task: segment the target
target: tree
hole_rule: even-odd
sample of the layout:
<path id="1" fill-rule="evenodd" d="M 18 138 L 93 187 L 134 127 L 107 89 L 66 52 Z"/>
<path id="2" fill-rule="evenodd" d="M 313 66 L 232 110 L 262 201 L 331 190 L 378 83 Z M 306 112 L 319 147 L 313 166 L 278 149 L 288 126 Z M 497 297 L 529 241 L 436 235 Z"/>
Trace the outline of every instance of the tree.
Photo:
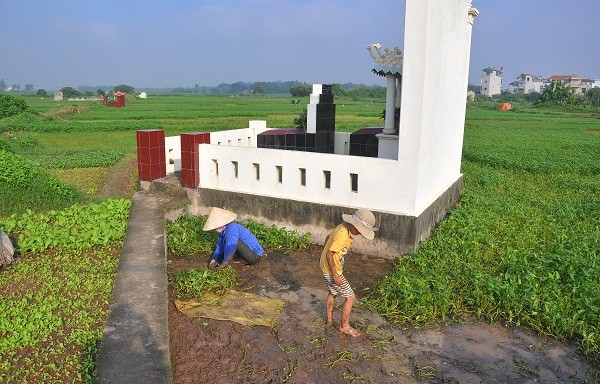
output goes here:
<path id="1" fill-rule="evenodd" d="M 2 80 L 1 78 L 0 83 L 0 92 L 3 92 L 6 87 L 6 85 L 3 78 Z"/>
<path id="2" fill-rule="evenodd" d="M 298 129 L 302 131 L 306 131 L 307 127 L 307 108 L 305 108 L 301 111 L 300 115 L 295 118 L 294 119 L 294 126 Z"/>
<path id="3" fill-rule="evenodd" d="M 36 94 L 41 97 L 47 97 L 48 95 L 46 90 L 44 89 L 39 89 Z"/>
<path id="4" fill-rule="evenodd" d="M 252 93 L 255 94 L 265 94 L 265 90 L 264 86 L 260 85 L 256 85 L 252 90 Z"/>
<path id="5" fill-rule="evenodd" d="M 346 96 L 347 94 L 346 90 L 344 90 L 340 84 L 336 83 L 337 84 L 332 84 L 332 94 L 333 92 L 334 96 L 339 97 Z"/>
<path id="6" fill-rule="evenodd" d="M 549 85 L 545 87 L 541 94 L 540 99 L 539 97 L 540 102 L 561 103 L 567 103 L 574 93 L 573 88 L 566 86 L 564 82 L 560 80 L 553 80 Z"/>
<path id="7" fill-rule="evenodd" d="M 0 94 L 0 119 L 18 114 L 27 111 L 29 107 L 25 100 L 21 97 L 14 96 L 9 94 Z"/>
<path id="8" fill-rule="evenodd" d="M 480 94 L 481 92 L 481 86 L 479 85 L 468 84 L 468 88 L 467 89 L 468 91 L 472 91 L 477 94 Z"/>
<path id="9" fill-rule="evenodd" d="M 248 88 L 246 84 L 242 82 L 237 82 L 232 84 L 231 85 L 231 89 L 230 87 L 229 93 L 236 94 L 241 94 L 248 90 Z"/>
<path id="10" fill-rule="evenodd" d="M 289 90 L 290 94 L 295 97 L 305 97 L 310 95 L 312 91 L 312 89 L 311 85 L 307 84 L 303 84 L 290 88 Z"/>
<path id="11" fill-rule="evenodd" d="M 131 86 L 123 84 L 116 86 L 113 91 L 114 92 L 120 92 L 128 94 L 133 94 L 134 92 L 134 88 Z"/>
<path id="12" fill-rule="evenodd" d="M 99 87 L 96 91 L 97 95 L 99 96 L 103 96 L 106 92 L 106 91 L 100 88 Z"/>
<path id="13" fill-rule="evenodd" d="M 525 100 L 533 104 L 537 103 L 541 96 L 542 95 L 538 92 L 531 92 L 524 95 Z"/>
<path id="14" fill-rule="evenodd" d="M 63 96 L 63 98 L 67 99 L 70 98 L 75 98 L 80 96 L 81 95 L 80 92 L 75 89 L 71 87 L 64 87 L 59 90 L 62 92 Z"/>
<path id="15" fill-rule="evenodd" d="M 588 90 L 585 95 L 590 101 L 594 106 L 600 106 L 600 88 L 595 87 Z"/>

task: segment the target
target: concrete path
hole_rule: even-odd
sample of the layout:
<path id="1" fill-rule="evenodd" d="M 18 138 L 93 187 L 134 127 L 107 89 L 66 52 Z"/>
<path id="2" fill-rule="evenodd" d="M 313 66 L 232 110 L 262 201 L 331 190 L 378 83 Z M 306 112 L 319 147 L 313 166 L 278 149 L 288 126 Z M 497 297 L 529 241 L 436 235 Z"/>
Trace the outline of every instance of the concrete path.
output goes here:
<path id="1" fill-rule="evenodd" d="M 137 192 L 134 196 L 120 262 L 117 270 L 108 320 L 104 333 L 97 362 L 99 371 L 93 382 L 99 384 L 112 383 L 137 384 L 172 383 L 172 371 L 170 359 L 168 321 L 168 303 L 164 220 L 165 206 L 174 198 L 148 192 Z"/>

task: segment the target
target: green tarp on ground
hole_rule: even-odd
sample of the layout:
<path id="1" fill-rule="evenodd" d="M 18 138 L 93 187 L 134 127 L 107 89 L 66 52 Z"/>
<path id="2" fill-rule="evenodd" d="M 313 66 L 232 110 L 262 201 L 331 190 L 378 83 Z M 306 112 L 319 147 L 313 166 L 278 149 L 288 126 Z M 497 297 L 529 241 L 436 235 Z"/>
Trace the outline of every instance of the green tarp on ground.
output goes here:
<path id="1" fill-rule="evenodd" d="M 175 300 L 175 305 L 179 311 L 191 317 L 202 317 L 220 320 L 227 320 L 232 321 L 246 325 L 261 325 L 271 327 L 275 326 L 279 322 L 284 302 L 281 300 L 268 298 L 249 293 L 232 290 L 223 295 L 218 295 L 210 293 L 205 293 L 200 300 L 193 300 L 185 301 Z"/>

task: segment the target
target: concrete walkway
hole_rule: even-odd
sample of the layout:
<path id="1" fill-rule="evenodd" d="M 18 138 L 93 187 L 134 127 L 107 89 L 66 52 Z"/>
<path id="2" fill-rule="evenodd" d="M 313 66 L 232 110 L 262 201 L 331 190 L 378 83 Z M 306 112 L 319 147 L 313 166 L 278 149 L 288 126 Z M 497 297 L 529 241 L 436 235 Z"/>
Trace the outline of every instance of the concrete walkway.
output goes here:
<path id="1" fill-rule="evenodd" d="M 97 363 L 98 373 L 93 383 L 136 384 L 172 383 L 172 372 L 169 347 L 167 275 L 166 271 L 165 216 L 165 207 L 172 203 L 173 197 L 142 191 L 134 195 L 126 234 L 111 300 L 110 312 L 104 332 Z"/>

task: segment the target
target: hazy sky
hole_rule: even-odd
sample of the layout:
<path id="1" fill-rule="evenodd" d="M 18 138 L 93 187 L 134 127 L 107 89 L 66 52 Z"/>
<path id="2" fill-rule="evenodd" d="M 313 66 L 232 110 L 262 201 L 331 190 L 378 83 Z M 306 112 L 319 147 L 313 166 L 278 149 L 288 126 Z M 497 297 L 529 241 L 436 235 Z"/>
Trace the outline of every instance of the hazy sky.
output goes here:
<path id="1" fill-rule="evenodd" d="M 296 80 L 311 83 L 357 83 L 385 85 L 385 81 L 370 72 L 372 60 L 365 46 L 378 41 L 385 47 L 403 47 L 404 0 L 177 0 L 171 1 L 139 0 L 66 1 L 0 0 L 0 77 L 8 84 L 33 84 L 35 88 L 56 89 L 66 86 L 127 84 L 136 87 L 192 87 L 196 84 L 216 86 L 220 83 Z M 577 74 L 586 78 L 600 79 L 600 0 L 473 0 L 473 5 L 480 11 L 473 28 L 469 84 L 479 84 L 482 69 L 489 66 L 504 67 L 504 87 L 522 73 L 547 76 L 555 74 Z"/>

